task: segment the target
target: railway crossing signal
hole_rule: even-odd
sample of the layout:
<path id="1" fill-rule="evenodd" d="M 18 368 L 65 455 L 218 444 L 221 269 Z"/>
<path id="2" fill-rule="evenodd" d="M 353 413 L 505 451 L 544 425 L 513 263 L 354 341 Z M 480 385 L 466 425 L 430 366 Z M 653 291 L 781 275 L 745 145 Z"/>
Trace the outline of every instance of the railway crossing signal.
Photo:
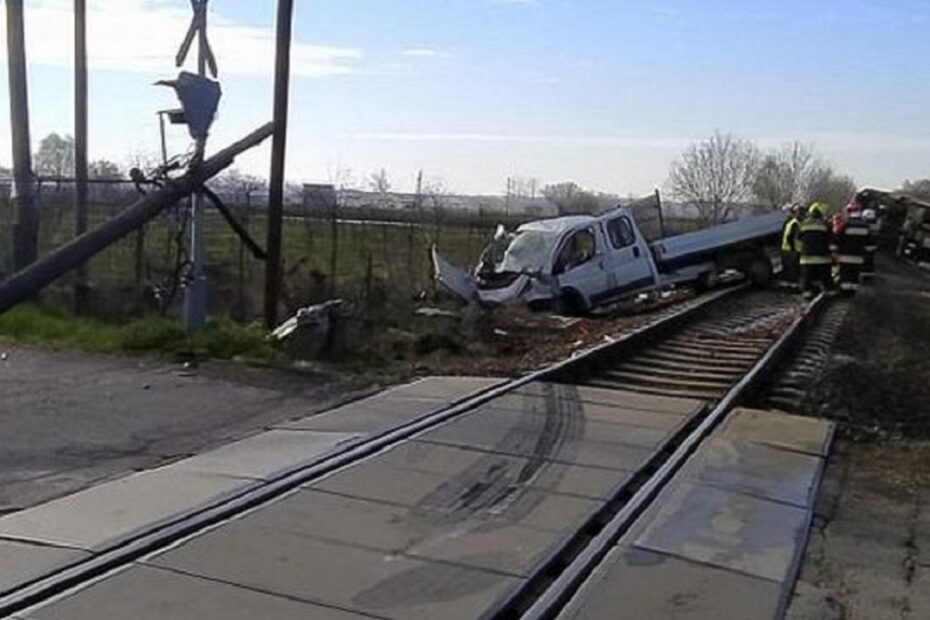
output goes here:
<path id="1" fill-rule="evenodd" d="M 190 25 L 176 57 L 176 66 L 181 67 L 185 62 L 196 37 L 199 43 L 199 57 L 198 61 L 199 71 L 201 75 L 205 74 L 205 68 L 208 68 L 213 78 L 218 77 L 218 69 L 215 57 L 210 46 L 207 34 L 207 8 L 208 0 L 190 0 L 192 9 L 194 13 Z"/>

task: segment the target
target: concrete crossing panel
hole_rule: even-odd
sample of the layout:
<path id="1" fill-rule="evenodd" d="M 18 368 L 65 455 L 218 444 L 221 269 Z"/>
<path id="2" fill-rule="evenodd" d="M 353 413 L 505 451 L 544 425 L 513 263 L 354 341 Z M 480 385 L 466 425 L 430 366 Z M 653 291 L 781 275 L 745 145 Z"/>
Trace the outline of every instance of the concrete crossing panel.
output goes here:
<path id="1" fill-rule="evenodd" d="M 657 395 L 650 395 L 616 389 L 545 382 L 534 382 L 518 388 L 515 392 L 548 399 L 555 398 L 654 412 L 663 412 L 681 415 L 691 415 L 704 406 L 704 402 L 698 399 L 670 397 Z"/>
<path id="2" fill-rule="evenodd" d="M 204 507 L 256 484 L 253 480 L 183 471 L 171 466 L 138 473 L 23 511 L 0 518 L 0 537 L 89 550 L 96 550 L 127 538 L 158 523 Z"/>
<path id="3" fill-rule="evenodd" d="M 54 603 L 30 613 L 22 620 L 263 620 L 364 620 L 366 616 L 243 588 L 228 584 L 150 567 L 136 566 Z"/>
<path id="4" fill-rule="evenodd" d="M 723 424 L 720 435 L 736 441 L 746 441 L 826 457 L 833 432 L 833 425 L 817 419 L 776 412 L 748 409 L 735 409 Z"/>
<path id="5" fill-rule="evenodd" d="M 564 434 L 564 429 L 541 428 L 533 431 L 518 428 L 504 433 L 498 428 L 488 426 L 482 429 L 480 425 L 470 430 L 470 436 L 465 436 L 444 428 L 418 435 L 415 441 L 452 445 L 520 457 L 529 457 L 541 460 L 628 471 L 641 467 L 650 457 L 653 452 L 651 448 L 600 441 L 584 441 Z"/>
<path id="6" fill-rule="evenodd" d="M 42 576 L 50 572 L 86 558 L 90 554 L 76 550 L 13 541 L 0 540 L 0 592 L 6 592 Z"/>
<path id="7" fill-rule="evenodd" d="M 402 506 L 305 490 L 243 519 L 243 525 L 270 530 L 278 530 L 331 542 L 377 550 L 390 554 L 438 560 L 525 577 L 547 557 L 558 538 L 550 533 L 521 525 L 521 513 L 499 514 L 483 510 L 443 511 L 426 505 Z M 566 522 L 563 529 L 570 532 L 572 523 Z"/>
<path id="8" fill-rule="evenodd" d="M 611 497 L 614 491 L 629 480 L 634 472 L 602 469 L 562 463 L 527 457 L 518 457 L 439 444 L 407 442 L 389 451 L 371 458 L 364 465 L 345 469 L 310 485 L 327 491 L 404 504 L 417 503 L 422 498 L 424 485 L 468 488 L 499 489 L 501 493 L 511 494 L 522 489 L 534 489 L 545 492 L 599 499 Z"/>
<path id="9" fill-rule="evenodd" d="M 271 430 L 185 460 L 176 464 L 175 468 L 185 471 L 267 480 L 281 474 L 316 462 L 359 440 L 361 435 L 346 433 L 310 432 L 301 431 Z"/>
<path id="10" fill-rule="evenodd" d="M 735 442 L 722 437 L 715 437 L 708 440 L 682 470 L 682 476 L 686 479 L 795 505 L 804 508 L 812 505 L 822 461 L 819 457 L 786 450 L 771 448 L 766 445 L 747 442 Z"/>
<path id="11" fill-rule="evenodd" d="M 660 430 L 669 430 L 680 426 L 691 414 L 685 413 L 662 411 L 650 411 L 620 406 L 603 404 L 565 398 L 536 396 L 523 393 L 511 393 L 494 400 L 487 406 L 500 410 L 516 411 L 538 415 L 552 415 L 554 411 L 569 407 L 573 408 L 577 416 L 586 422 L 592 422 L 650 428 Z"/>
<path id="12" fill-rule="evenodd" d="M 661 495 L 654 510 L 648 511 L 643 520 L 647 524 L 641 534 L 634 539 L 635 546 L 779 582 L 786 580 L 796 553 L 806 534 L 807 510 L 738 493 L 680 481 Z"/>
<path id="13" fill-rule="evenodd" d="M 527 433 L 538 437 L 540 441 L 558 441 L 563 440 L 605 442 L 630 445 L 645 448 L 655 448 L 668 439 L 673 428 L 661 429 L 587 421 L 570 410 L 549 415 L 537 415 L 485 407 L 477 410 L 464 417 L 444 425 L 428 434 L 430 440 L 445 438 L 474 443 L 481 445 L 486 439 L 489 431 L 500 435 L 511 433 Z"/>
<path id="14" fill-rule="evenodd" d="M 473 620 L 521 581 L 512 576 L 448 563 L 422 560 L 357 547 L 326 542 L 286 531 L 256 527 L 236 521 L 151 560 L 150 564 L 285 596 L 394 620 Z"/>
<path id="15" fill-rule="evenodd" d="M 380 434 L 446 408 L 458 402 L 504 382 L 504 380 L 475 377 L 428 377 L 408 384 L 394 387 L 364 399 L 359 400 L 328 412 L 279 424 L 278 428 L 294 430 L 304 430 L 326 432 L 350 432 L 368 436 Z"/>
<path id="16" fill-rule="evenodd" d="M 708 567 L 666 555 L 629 547 L 619 547 L 612 550 L 601 569 L 595 572 L 586 590 L 566 607 L 558 620 L 773 620 L 771 611 L 777 607 L 781 589 L 779 584 L 730 571 Z"/>

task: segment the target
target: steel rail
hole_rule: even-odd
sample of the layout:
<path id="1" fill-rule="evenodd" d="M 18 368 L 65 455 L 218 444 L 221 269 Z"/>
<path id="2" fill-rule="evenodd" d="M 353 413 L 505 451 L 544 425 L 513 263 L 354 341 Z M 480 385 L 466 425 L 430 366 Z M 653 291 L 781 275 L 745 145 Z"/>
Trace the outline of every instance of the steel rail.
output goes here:
<path id="1" fill-rule="evenodd" d="M 596 362 L 625 350 L 636 348 L 643 342 L 675 329 L 705 312 L 717 303 L 747 290 L 749 285 L 740 285 L 714 293 L 680 310 L 639 327 L 611 342 L 600 344 L 549 366 L 487 389 L 452 406 L 347 447 L 314 463 L 285 472 L 266 482 L 193 511 L 178 514 L 167 520 L 156 523 L 145 531 L 120 540 L 91 556 L 0 594 L 0 618 L 5 618 L 75 590 L 142 557 L 161 550 L 235 517 L 246 511 L 267 503 L 308 482 L 391 448 L 411 437 L 457 418 L 524 385 L 549 378 L 567 371 L 577 372 L 577 367 Z"/>
<path id="2" fill-rule="evenodd" d="M 758 386 L 759 381 L 782 357 L 802 334 L 805 327 L 816 315 L 824 304 L 826 297 L 822 294 L 806 306 L 804 311 L 779 338 L 772 343 L 758 360 L 685 437 L 664 461 L 631 495 L 628 500 L 621 501 L 614 515 L 600 527 L 596 522 L 588 525 L 597 532 L 582 546 L 577 539 L 567 542 L 565 551 L 572 554 L 570 559 L 561 561 L 561 570 L 553 576 L 542 574 L 530 579 L 519 589 L 484 617 L 488 619 L 551 620 L 557 616 L 635 521 L 651 504 L 702 443 L 742 399 Z"/>

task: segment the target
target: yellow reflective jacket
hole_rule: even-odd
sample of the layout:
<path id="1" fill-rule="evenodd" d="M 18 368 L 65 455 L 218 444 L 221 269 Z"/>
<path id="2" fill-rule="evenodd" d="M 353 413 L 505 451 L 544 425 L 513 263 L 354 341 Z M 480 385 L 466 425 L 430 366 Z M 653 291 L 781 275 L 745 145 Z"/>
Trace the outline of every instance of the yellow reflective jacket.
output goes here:
<path id="1" fill-rule="evenodd" d="M 796 217 L 791 217 L 784 226 L 781 247 L 782 252 L 788 253 L 793 252 L 797 253 L 800 252 L 800 242 L 799 238 L 800 226 L 800 220 Z"/>

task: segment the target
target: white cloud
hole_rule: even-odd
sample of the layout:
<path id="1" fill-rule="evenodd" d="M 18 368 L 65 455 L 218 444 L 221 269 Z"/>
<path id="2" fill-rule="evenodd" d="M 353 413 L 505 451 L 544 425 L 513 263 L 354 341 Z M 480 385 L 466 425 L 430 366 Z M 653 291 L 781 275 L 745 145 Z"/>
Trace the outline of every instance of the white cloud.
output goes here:
<path id="1" fill-rule="evenodd" d="M 187 30 L 191 17 L 190 5 L 186 0 L 89 0 L 88 5 L 88 42 L 89 62 L 92 69 L 161 74 L 172 73 L 174 56 Z M 271 75 L 273 71 L 274 39 L 271 27 L 248 26 L 226 18 L 219 12 L 211 9 L 209 37 L 222 74 Z M 27 0 L 25 12 L 28 60 L 30 64 L 71 67 L 73 60 L 73 3 L 69 0 Z M 342 47 L 315 45 L 297 40 L 292 44 L 292 71 L 295 76 L 319 77 L 353 73 L 362 55 L 360 50 Z M 0 59 L 5 60 L 5 28 L 0 34 Z M 195 66 L 195 58 L 190 58 L 190 67 Z"/>
<path id="2" fill-rule="evenodd" d="M 439 56 L 440 54 L 437 50 L 428 48 L 411 48 L 401 51 L 402 55 L 410 57 L 421 57 L 426 58 Z"/>

